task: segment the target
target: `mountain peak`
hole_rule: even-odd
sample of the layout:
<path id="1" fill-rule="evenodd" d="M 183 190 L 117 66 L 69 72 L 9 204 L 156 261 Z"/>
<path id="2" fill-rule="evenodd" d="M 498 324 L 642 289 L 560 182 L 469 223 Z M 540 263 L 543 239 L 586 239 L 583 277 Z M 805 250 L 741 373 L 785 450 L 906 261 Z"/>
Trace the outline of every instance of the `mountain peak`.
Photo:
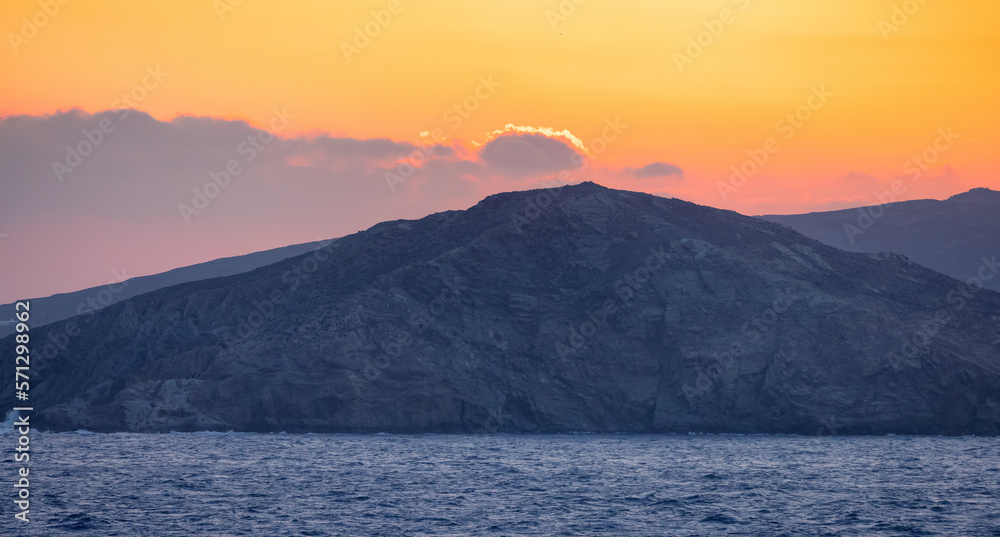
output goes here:
<path id="1" fill-rule="evenodd" d="M 991 318 L 1000 310 L 1000 295 L 984 291 L 958 309 L 946 306 L 957 281 L 895 256 L 853 254 L 829 247 L 776 224 L 692 203 L 587 183 L 493 196 L 466 211 L 439 213 L 419 220 L 387 222 L 337 240 L 330 246 L 242 274 L 188 283 L 138 296 L 88 315 L 32 329 L 32 338 L 65 342 L 65 348 L 51 346 L 36 366 L 45 425 L 56 430 L 135 431 L 225 430 L 311 432 L 754 432 L 816 434 L 834 415 L 842 434 L 998 434 L 1000 417 L 991 407 L 1000 388 L 1000 359 Z M 951 316 L 931 337 L 915 330 L 940 310 Z M 14 398 L 14 370 L 0 367 L 0 398 Z M 0 339 L 0 355 L 14 354 L 15 339 Z"/>
<path id="2" fill-rule="evenodd" d="M 995 205 L 1000 206 L 1000 192 L 984 187 L 977 187 L 963 193 L 955 195 L 945 201 L 970 204 L 983 205 Z"/>

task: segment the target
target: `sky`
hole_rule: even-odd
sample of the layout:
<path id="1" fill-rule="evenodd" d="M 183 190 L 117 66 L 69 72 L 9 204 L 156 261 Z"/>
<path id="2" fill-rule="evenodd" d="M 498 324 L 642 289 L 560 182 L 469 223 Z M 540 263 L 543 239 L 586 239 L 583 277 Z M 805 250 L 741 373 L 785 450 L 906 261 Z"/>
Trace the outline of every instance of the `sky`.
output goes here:
<path id="1" fill-rule="evenodd" d="M 488 194 L 591 180 L 606 186 L 647 192 L 754 215 L 798 213 L 874 204 L 896 185 L 894 199 L 943 198 L 979 186 L 999 188 L 1000 140 L 1000 3 L 965 0 L 847 0 L 815 2 L 796 0 L 615 0 L 488 1 L 428 0 L 180 0 L 152 3 L 101 0 L 4 0 L 0 10 L 0 249 L 0 303 L 75 290 L 227 256 L 349 234 L 383 221 L 469 207 Z"/>

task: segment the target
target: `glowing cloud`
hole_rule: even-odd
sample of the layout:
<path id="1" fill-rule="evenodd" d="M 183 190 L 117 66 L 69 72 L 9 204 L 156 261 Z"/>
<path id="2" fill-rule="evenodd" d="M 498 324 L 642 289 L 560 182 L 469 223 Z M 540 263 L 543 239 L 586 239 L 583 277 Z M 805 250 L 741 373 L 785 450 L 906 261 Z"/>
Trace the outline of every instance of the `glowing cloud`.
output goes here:
<path id="1" fill-rule="evenodd" d="M 487 134 L 486 139 L 482 142 L 471 141 L 474 146 L 478 147 L 488 143 L 500 136 L 516 133 L 523 134 L 537 134 L 552 138 L 563 138 L 567 140 L 581 152 L 590 155 L 589 151 L 581 140 L 571 133 L 568 129 L 558 130 L 546 127 L 516 126 L 512 124 L 507 124 L 503 129 L 495 130 Z"/>

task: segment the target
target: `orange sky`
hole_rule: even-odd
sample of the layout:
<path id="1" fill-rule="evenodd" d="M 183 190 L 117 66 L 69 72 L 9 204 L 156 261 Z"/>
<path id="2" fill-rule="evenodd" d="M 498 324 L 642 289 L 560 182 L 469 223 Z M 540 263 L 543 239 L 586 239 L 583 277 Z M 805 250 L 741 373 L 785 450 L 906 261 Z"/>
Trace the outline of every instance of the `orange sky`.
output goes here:
<path id="1" fill-rule="evenodd" d="M 518 139 L 487 149 L 498 132 L 562 132 L 562 143 L 578 139 L 593 163 L 572 177 L 754 214 L 796 213 L 878 203 L 874 195 L 902 180 L 905 199 L 946 197 L 979 186 L 1000 188 L 995 172 L 1000 165 L 1000 3 L 975 0 L 732 0 L 655 2 L 643 0 L 507 0 L 500 2 L 445 0 L 174 0 L 166 3 L 105 0 L 4 0 L 0 5 L 0 159 L 0 259 L 0 270 L 13 283 L 0 289 L 0 301 L 104 284 L 113 268 L 137 276 L 220 257 L 351 233 L 387 219 L 421 217 L 432 211 L 467 208 L 487 194 L 543 184 L 563 151 L 538 139 Z M 277 108 L 295 115 L 267 162 L 247 172 L 205 216 L 182 220 L 176 209 L 236 152 L 229 135 L 246 136 L 245 125 L 194 120 L 190 116 L 245 120 L 258 127 L 268 127 Z M 165 123 L 152 125 L 137 114 L 92 157 L 65 178 L 49 168 L 103 116 L 89 115 L 130 105 Z M 446 156 L 399 191 L 387 189 L 380 176 L 427 133 L 440 129 L 459 156 Z M 518 175 L 517 163 L 526 154 L 543 176 Z M 60 251 L 79 254 L 74 269 L 61 269 Z M 613 124 L 622 132 L 611 143 L 596 142 Z M 637 170 L 684 170 L 663 176 Z M 177 248 L 150 248 L 150 238 Z"/>
<path id="2" fill-rule="evenodd" d="M 599 135 L 606 119 L 618 116 L 630 129 L 598 159 L 607 166 L 640 166 L 653 161 L 670 162 L 686 170 L 683 184 L 625 185 L 751 213 L 802 211 L 832 200 L 870 199 L 870 190 L 902 174 L 903 163 L 935 142 L 937 129 L 950 126 L 962 136 L 911 191 L 914 196 L 946 196 L 973 186 L 995 186 L 1000 137 L 993 124 L 1000 115 L 1000 3 L 969 0 L 845 0 L 817 3 L 798 0 L 636 1 L 529 1 L 479 2 L 457 1 L 181 0 L 169 2 L 67 1 L 52 18 L 38 15 L 41 3 L 31 0 L 6 0 L 0 10 L 8 45 L 0 55 L 2 114 L 45 114 L 76 107 L 92 113 L 109 108 L 117 96 L 141 82 L 148 66 L 157 66 L 170 75 L 137 106 L 162 120 L 185 114 L 269 120 L 273 106 L 284 106 L 297 114 L 296 132 L 320 130 L 358 138 L 382 137 L 413 142 L 421 131 L 446 125 L 448 134 L 466 142 L 509 124 L 567 129 L 585 142 Z M 781 146 L 765 166 L 724 201 L 717 184 L 770 136 Z M 445 111 L 474 92 L 479 77 L 491 75 L 502 86 L 455 130 L 442 118 Z M 811 87 L 822 83 L 834 94 L 787 142 L 775 123 L 804 104 Z M 679 69 L 677 55 L 725 13 L 728 22 L 714 23 L 718 35 L 702 34 L 703 52 Z M 366 23 L 379 34 L 347 61 L 343 48 Z M 26 43 L 10 36 L 24 31 L 22 16 L 47 22 Z M 372 11 L 384 11 L 385 26 L 375 21 Z M 851 173 L 870 176 L 865 183 L 847 178 Z"/>

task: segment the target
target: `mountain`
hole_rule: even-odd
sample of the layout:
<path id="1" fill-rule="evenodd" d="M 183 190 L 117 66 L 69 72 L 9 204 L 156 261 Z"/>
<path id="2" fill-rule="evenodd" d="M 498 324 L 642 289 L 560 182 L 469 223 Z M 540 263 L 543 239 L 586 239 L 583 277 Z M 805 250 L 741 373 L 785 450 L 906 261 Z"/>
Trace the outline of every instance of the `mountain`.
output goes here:
<path id="1" fill-rule="evenodd" d="M 1000 193 L 986 188 L 977 188 L 942 201 L 934 200 L 916 200 L 843 210 L 795 215 L 768 215 L 760 218 L 786 225 L 803 234 L 840 249 L 859 252 L 895 252 L 906 256 L 918 263 L 963 281 L 976 276 L 985 258 L 990 261 L 1000 255 Z M 984 286 L 1000 292 L 1000 276 L 983 282 Z"/>
<path id="2" fill-rule="evenodd" d="M 32 330 L 31 400 L 43 429 L 147 432 L 206 430 L 314 432 L 694 432 L 838 434 L 1000 434 L 1000 294 L 967 286 L 898 255 L 848 253 L 823 244 L 775 223 L 681 201 L 583 183 L 562 188 L 492 195 L 468 210 L 438 213 L 419 220 L 385 222 L 309 253 L 242 274 L 163 288 L 82 316 Z M 14 400 L 13 367 L 0 368 L 0 399 Z M 0 356 L 14 356 L 14 340 L 0 340 Z"/>
<path id="3" fill-rule="evenodd" d="M 996 208 L 1000 207 L 1000 192 L 983 187 L 979 187 L 951 197 L 947 201 L 969 205 L 981 205 Z"/>
<path id="4" fill-rule="evenodd" d="M 66 319 L 79 314 L 91 312 L 121 301 L 162 288 L 188 282 L 237 274 L 309 252 L 323 246 L 326 242 L 320 241 L 283 247 L 234 257 L 222 258 L 207 262 L 175 269 L 159 274 L 130 278 L 104 286 L 90 288 L 79 291 L 52 295 L 48 297 L 31 299 L 35 314 L 32 318 L 32 324 L 36 327 Z M 16 322 L 11 319 L 0 321 L 0 338 L 13 333 Z M 14 303 L 0 305 L 0 312 L 15 312 Z"/>

